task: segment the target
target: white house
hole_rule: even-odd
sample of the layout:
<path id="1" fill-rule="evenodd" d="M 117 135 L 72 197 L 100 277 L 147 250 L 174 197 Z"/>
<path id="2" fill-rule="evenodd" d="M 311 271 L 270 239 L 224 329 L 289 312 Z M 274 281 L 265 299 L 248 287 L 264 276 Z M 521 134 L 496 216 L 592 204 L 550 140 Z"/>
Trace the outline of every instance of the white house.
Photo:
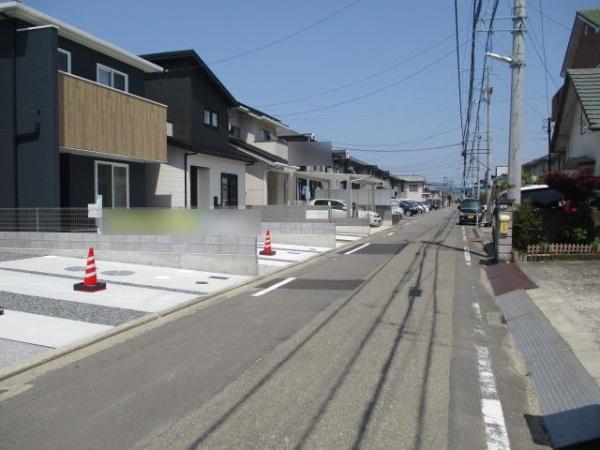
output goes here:
<path id="1" fill-rule="evenodd" d="M 552 143 L 552 152 L 558 154 L 559 164 L 559 169 L 586 172 L 600 176 L 600 112 L 600 68 L 590 68 L 588 69 L 568 69 L 560 101 Z"/>

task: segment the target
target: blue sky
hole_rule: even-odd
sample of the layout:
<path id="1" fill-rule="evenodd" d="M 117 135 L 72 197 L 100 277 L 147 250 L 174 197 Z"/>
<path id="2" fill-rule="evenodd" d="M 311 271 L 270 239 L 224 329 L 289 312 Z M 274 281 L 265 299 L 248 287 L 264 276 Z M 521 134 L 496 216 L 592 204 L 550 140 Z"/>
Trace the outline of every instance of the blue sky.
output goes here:
<path id="1" fill-rule="evenodd" d="M 24 3 L 135 53 L 144 53 L 193 48 L 211 67 L 220 79 L 239 100 L 279 117 L 299 132 L 314 132 L 319 140 L 332 140 L 337 147 L 358 147 L 383 150 L 406 149 L 448 145 L 460 142 L 456 58 L 454 50 L 454 13 L 452 0 L 423 0 L 416 2 L 392 0 L 361 0 L 334 17 L 307 31 L 263 50 L 223 62 L 211 63 L 266 44 L 307 26 L 353 2 L 349 0 L 257 0 L 251 1 L 133 0 L 29 0 Z M 597 0 L 529 0 L 528 35 L 526 42 L 525 122 L 523 160 L 532 159 L 547 152 L 546 134 L 542 127 L 543 119 L 548 116 L 548 100 L 562 83 L 559 72 L 576 10 L 600 6 Z M 435 182 L 446 176 L 460 184 L 462 163 L 458 146 L 434 150 L 397 153 L 381 153 L 352 151 L 352 155 L 398 174 L 418 173 Z M 493 165 L 505 165 L 507 157 L 510 69 L 501 63 L 493 63 Z M 461 56 L 464 68 L 468 68 L 466 46 L 472 1 L 459 0 Z M 494 50 L 499 53 L 510 54 L 511 33 L 499 31 L 495 33 Z M 512 0 L 500 0 L 498 17 L 509 17 Z M 497 20 L 496 29 L 509 29 L 511 21 Z M 395 67 L 362 82 L 352 83 L 391 66 Z M 543 59 L 542 40 L 546 48 L 547 85 Z M 316 95 L 348 84 L 352 86 L 322 95 Z M 492 0 L 485 0 L 484 17 L 491 7 Z M 468 74 L 463 72 L 464 93 Z M 313 97 L 300 101 L 290 101 L 308 96 Z M 541 21 L 540 8 L 545 15 Z"/>

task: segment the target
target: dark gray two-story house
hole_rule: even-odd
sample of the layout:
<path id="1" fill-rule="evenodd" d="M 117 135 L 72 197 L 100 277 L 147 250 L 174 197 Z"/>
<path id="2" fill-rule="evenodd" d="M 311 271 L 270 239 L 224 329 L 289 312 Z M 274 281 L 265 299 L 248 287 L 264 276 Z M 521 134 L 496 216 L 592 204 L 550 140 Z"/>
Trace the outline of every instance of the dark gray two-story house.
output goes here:
<path id="1" fill-rule="evenodd" d="M 155 186 L 150 185 L 146 176 L 148 168 L 166 161 L 167 107 L 145 96 L 145 76 L 164 72 L 162 67 L 18 2 L 0 3 L 0 208 L 53 207 L 83 207 L 95 201 L 97 195 L 102 195 L 104 207 L 124 207 L 147 206 L 147 196 L 154 194 Z"/>
<path id="2" fill-rule="evenodd" d="M 162 73 L 149 74 L 146 79 L 146 96 L 168 106 L 168 163 L 154 166 L 148 182 L 156 186 L 155 195 L 147 201 L 154 206 L 205 208 L 245 207 L 246 166 L 254 163 L 255 159 L 231 145 L 229 139 L 229 109 L 239 104 L 232 95 L 193 49 L 143 55 L 148 61 L 161 66 L 166 70 Z"/>

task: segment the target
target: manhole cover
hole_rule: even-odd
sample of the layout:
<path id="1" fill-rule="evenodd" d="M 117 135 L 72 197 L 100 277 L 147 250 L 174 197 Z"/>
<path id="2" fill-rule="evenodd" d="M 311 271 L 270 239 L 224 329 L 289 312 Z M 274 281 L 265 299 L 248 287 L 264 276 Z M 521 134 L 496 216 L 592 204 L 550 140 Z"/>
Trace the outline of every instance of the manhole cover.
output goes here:
<path id="1" fill-rule="evenodd" d="M 208 277 L 212 279 L 227 280 L 228 278 L 229 277 L 220 276 L 216 276 L 212 275 Z"/>
<path id="2" fill-rule="evenodd" d="M 86 267 L 84 266 L 72 266 L 64 269 L 64 270 L 74 272 L 81 272 L 85 271 Z"/>
<path id="3" fill-rule="evenodd" d="M 127 276 L 132 275 L 136 272 L 125 270 L 107 270 L 109 271 L 105 271 L 101 272 L 102 275 L 115 276 Z"/>
<path id="4" fill-rule="evenodd" d="M 204 281 L 196 281 L 195 283 L 200 285 L 204 285 L 209 283 L 205 281 Z"/>

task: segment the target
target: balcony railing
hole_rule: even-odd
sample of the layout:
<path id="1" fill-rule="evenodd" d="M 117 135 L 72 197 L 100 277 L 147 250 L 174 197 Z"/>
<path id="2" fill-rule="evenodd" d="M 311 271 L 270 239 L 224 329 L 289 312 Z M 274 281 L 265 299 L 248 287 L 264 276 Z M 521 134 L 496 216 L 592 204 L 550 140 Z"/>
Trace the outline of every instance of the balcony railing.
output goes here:
<path id="1" fill-rule="evenodd" d="M 167 107 L 147 99 L 114 89 L 95 82 L 65 73 L 59 71 L 59 128 L 60 132 L 59 145 L 67 151 L 87 151 L 125 159 L 153 161 L 167 161 L 166 131 Z"/>

